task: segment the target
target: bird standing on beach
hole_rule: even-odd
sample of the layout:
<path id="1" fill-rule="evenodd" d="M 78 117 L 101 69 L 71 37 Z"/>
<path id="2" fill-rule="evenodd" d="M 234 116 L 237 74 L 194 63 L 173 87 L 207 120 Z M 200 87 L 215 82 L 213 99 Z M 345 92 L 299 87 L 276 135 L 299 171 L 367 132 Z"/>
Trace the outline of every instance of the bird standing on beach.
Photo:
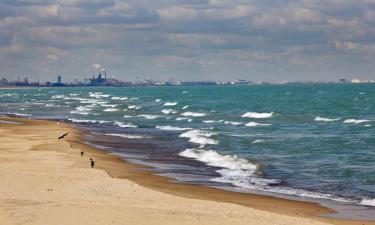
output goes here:
<path id="1" fill-rule="evenodd" d="M 91 164 L 91 168 L 94 168 L 95 164 L 94 160 L 91 158 L 90 157 Z"/>

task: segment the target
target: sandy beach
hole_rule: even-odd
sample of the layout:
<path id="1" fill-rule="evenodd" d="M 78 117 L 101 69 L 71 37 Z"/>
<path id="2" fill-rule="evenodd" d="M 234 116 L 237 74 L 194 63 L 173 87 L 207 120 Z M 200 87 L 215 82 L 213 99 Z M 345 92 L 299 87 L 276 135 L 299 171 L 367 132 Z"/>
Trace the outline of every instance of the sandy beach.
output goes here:
<path id="1" fill-rule="evenodd" d="M 237 193 L 193 185 L 177 184 L 165 178 L 154 175 L 147 171 L 143 167 L 127 163 L 117 157 L 92 148 L 82 143 L 82 133 L 68 124 L 46 121 L 1 117 L 0 125 L 0 224 L 145 224 L 202 224 L 206 225 L 215 224 L 256 224 L 260 225 L 273 224 L 297 225 L 312 224 L 318 225 L 322 224 L 375 224 L 375 222 L 334 220 L 317 217 L 321 214 L 332 213 L 332 210 L 310 203 L 287 200 L 264 196 Z M 95 168 L 90 168 L 90 158 L 94 159 L 96 163 Z M 67 136 L 59 141 L 58 137 L 67 132 Z M 81 150 L 85 153 L 82 157 Z"/>

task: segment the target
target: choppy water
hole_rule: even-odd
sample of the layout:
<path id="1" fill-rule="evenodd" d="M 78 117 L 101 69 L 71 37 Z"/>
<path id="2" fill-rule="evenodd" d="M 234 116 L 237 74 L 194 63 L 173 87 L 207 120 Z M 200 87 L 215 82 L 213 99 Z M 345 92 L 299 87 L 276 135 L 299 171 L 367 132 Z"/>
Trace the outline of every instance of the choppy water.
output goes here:
<path id="1" fill-rule="evenodd" d="M 87 139 L 92 143 L 122 156 L 131 161 L 154 166 L 157 172 L 167 176 L 171 176 L 183 182 L 190 182 L 235 189 L 242 191 L 254 190 L 319 199 L 330 199 L 340 202 L 371 206 L 375 206 L 375 85 L 319 85 L 220 86 L 208 87 L 163 87 L 141 88 L 68 88 L 0 90 L 0 113 L 5 114 L 9 113 L 36 118 L 47 118 L 68 120 L 91 132 Z"/>

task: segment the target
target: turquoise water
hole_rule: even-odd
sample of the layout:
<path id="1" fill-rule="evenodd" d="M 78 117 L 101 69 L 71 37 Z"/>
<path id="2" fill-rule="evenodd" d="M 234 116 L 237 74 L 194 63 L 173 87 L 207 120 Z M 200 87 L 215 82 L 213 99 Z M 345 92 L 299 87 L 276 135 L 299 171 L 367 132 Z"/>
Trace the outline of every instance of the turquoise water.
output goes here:
<path id="1" fill-rule="evenodd" d="M 370 206 L 375 206 L 375 86 L 368 84 L 359 85 L 316 84 L 312 85 L 278 85 L 187 87 L 113 88 L 60 88 L 0 90 L 0 114 L 15 114 L 26 117 L 68 120 L 91 132 L 87 139 L 90 142 L 132 161 L 154 166 L 156 171 L 160 174 L 173 177 L 182 182 L 190 182 L 216 186 L 231 187 L 241 191 L 255 190 L 317 199 L 329 199 L 339 202 Z"/>

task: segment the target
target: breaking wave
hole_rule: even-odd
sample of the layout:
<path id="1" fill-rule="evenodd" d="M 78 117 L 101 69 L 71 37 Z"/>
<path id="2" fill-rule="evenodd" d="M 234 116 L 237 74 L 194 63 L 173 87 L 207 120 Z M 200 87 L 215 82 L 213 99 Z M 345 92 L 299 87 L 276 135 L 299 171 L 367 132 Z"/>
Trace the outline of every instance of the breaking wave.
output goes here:
<path id="1" fill-rule="evenodd" d="M 332 122 L 340 120 L 342 118 L 326 118 L 318 116 L 313 120 L 321 122 Z"/>
<path id="2" fill-rule="evenodd" d="M 188 111 L 189 112 L 185 112 L 180 115 L 184 116 L 188 116 L 189 118 L 189 116 L 194 117 L 202 117 L 206 115 L 205 113 L 192 112 Z"/>
<path id="3" fill-rule="evenodd" d="M 191 130 L 181 134 L 179 137 L 189 138 L 189 142 L 190 142 L 202 145 L 200 146 L 211 145 L 217 145 L 218 143 L 218 141 L 211 138 L 209 138 L 217 133 L 201 130 Z"/>
<path id="4" fill-rule="evenodd" d="M 262 113 L 252 112 L 248 112 L 244 114 L 240 117 L 249 118 L 269 118 L 273 117 L 273 112 L 269 113 Z"/>

